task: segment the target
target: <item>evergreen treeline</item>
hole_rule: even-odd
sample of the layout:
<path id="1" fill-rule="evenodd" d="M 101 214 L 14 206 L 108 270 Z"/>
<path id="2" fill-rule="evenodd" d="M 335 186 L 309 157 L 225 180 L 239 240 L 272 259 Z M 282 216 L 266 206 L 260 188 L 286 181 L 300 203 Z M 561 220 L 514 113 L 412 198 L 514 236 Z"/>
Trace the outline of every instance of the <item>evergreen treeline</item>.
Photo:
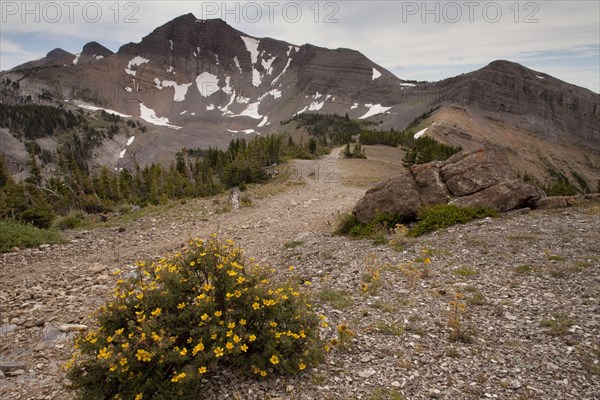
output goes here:
<path id="1" fill-rule="evenodd" d="M 281 122 L 282 126 L 295 121 L 297 129 L 304 128 L 312 135 L 318 138 L 324 137 L 328 139 L 334 144 L 344 144 L 352 141 L 352 136 L 360 134 L 369 126 L 374 124 L 373 122 L 365 121 L 351 120 L 348 115 L 342 116 L 335 114 L 320 114 L 302 113 L 289 120 Z"/>
<path id="2" fill-rule="evenodd" d="M 436 160 L 445 160 L 462 149 L 447 145 L 428 137 L 414 138 L 414 129 L 434 112 L 437 108 L 424 113 L 413 121 L 404 131 L 396 131 L 392 128 L 388 131 L 378 131 L 367 128 L 375 123 L 362 121 L 350 120 L 347 114 L 343 117 L 338 115 L 304 113 L 282 123 L 284 125 L 291 122 L 296 122 L 298 128 L 304 128 L 314 136 L 328 138 L 335 144 L 347 144 L 344 156 L 348 158 L 363 158 L 365 153 L 360 150 L 356 151 L 356 145 L 351 152 L 349 146 L 353 140 L 353 136 L 359 135 L 361 145 L 385 145 L 395 147 L 399 146 L 408 151 L 402 163 L 407 168 L 414 164 L 421 164 Z"/>
<path id="3" fill-rule="evenodd" d="M 15 219 L 44 228 L 49 226 L 56 214 L 66 214 L 73 210 L 80 210 L 90 213 L 100 213 L 113 210 L 123 204 L 136 204 L 141 206 L 160 203 L 172 199 L 208 196 L 217 194 L 230 187 L 263 181 L 269 176 L 264 168 L 280 161 L 281 139 L 278 135 L 257 138 L 249 142 L 243 139 L 232 140 L 227 150 L 212 149 L 202 150 L 182 150 L 177 153 L 175 161 L 167 167 L 155 164 L 141 168 L 137 166 L 131 170 L 112 171 L 105 167 L 91 173 L 83 169 L 77 159 L 69 153 L 58 151 L 57 160 L 57 172 L 51 177 L 43 178 L 36 156 L 31 151 L 29 164 L 30 176 L 25 182 L 16 183 L 11 178 L 0 155 L 0 219 Z"/>
<path id="4" fill-rule="evenodd" d="M 0 127 L 4 128 L 8 128 L 13 136 L 30 140 L 47 136 L 52 136 L 57 130 L 66 131 L 78 127 L 83 124 L 85 120 L 82 114 L 76 115 L 72 112 L 63 109 L 50 106 L 38 105 L 10 105 L 0 104 Z"/>

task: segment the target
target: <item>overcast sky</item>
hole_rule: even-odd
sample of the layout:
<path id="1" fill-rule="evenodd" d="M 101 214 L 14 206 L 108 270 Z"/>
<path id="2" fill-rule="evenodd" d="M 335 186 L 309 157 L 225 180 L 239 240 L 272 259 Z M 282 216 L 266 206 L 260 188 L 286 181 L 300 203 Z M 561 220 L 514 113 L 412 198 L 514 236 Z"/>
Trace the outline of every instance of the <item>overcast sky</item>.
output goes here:
<path id="1" fill-rule="evenodd" d="M 180 15 L 192 12 L 198 19 L 221 18 L 237 29 L 256 37 L 271 37 L 299 45 L 307 43 L 330 48 L 342 47 L 355 49 L 401 78 L 434 81 L 478 69 L 497 59 L 507 59 L 600 93 L 600 2 L 596 0 L 584 1 L 553 0 L 539 1 L 318 1 L 168 1 L 55 1 L 31 2 L 1 0 L 0 5 L 0 69 L 5 70 L 27 61 L 42 57 L 50 50 L 59 47 L 73 53 L 79 52 L 85 43 L 95 40 L 114 51 L 127 42 L 138 42 L 155 28 Z"/>

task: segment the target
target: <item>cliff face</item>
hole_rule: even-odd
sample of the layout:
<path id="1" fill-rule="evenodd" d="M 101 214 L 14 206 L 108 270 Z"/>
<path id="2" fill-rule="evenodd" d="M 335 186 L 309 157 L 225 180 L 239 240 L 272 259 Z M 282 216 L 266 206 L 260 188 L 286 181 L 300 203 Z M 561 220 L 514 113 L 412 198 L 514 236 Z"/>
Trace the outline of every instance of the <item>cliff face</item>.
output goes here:
<path id="1" fill-rule="evenodd" d="M 559 80 L 549 75 L 531 70 L 516 63 L 505 61 L 495 61 L 487 66 L 477 71 L 443 81 L 437 84 L 438 89 L 442 94 L 444 100 L 466 105 L 472 105 L 486 111 L 505 113 L 527 117 L 532 126 L 536 126 L 546 134 L 566 139 L 574 139 L 584 142 L 598 142 L 600 129 L 600 96 L 588 90 Z"/>

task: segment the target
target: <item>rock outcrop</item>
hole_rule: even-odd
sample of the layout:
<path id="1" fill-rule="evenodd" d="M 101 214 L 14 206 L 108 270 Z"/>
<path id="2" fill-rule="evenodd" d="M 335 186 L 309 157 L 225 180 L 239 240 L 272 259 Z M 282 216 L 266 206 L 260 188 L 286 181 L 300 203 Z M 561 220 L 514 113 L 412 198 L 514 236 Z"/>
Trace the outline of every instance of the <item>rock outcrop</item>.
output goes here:
<path id="1" fill-rule="evenodd" d="M 382 213 L 397 214 L 405 216 L 409 218 L 414 217 L 421 206 L 421 202 L 417 184 L 412 174 L 408 173 L 379 183 L 379 184 L 367 191 L 364 197 L 360 200 L 355 208 L 354 212 L 358 220 L 362 223 L 367 223 L 373 219 L 376 215 Z"/>
<path id="2" fill-rule="evenodd" d="M 421 207 L 448 203 L 460 206 L 483 206 L 490 207 L 502 212 L 529 206 L 535 206 L 535 202 L 545 197 L 544 192 L 516 177 L 504 155 L 496 149 L 482 148 L 471 152 L 464 151 L 456 154 L 444 162 L 436 161 L 421 165 L 416 165 L 402 175 L 382 182 L 368 191 L 355 207 L 353 212 L 361 223 L 367 224 L 379 213 L 399 215 L 409 219 L 414 217 Z"/>

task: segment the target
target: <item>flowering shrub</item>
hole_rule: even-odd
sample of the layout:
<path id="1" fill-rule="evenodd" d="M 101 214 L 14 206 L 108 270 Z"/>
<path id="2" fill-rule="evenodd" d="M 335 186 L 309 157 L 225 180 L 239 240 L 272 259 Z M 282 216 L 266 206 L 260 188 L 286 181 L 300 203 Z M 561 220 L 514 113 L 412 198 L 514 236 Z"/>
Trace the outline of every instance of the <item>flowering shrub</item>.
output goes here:
<path id="1" fill-rule="evenodd" d="M 265 377 L 271 374 L 295 374 L 320 362 L 324 356 L 324 343 L 319 337 L 319 319 L 312 311 L 303 293 L 291 285 L 277 286 L 269 280 L 270 271 L 257 265 L 247 266 L 243 264 L 241 252 L 232 241 L 221 242 L 213 236 L 207 241 L 194 239 L 188 247 L 171 258 L 150 264 L 138 263 L 137 277 L 125 279 L 119 274 L 113 300 L 97 311 L 97 328 L 81 334 L 76 340 L 76 352 L 67 366 L 73 389 L 84 399 L 165 399 L 188 398 L 201 389 L 203 381 L 213 373 L 224 368 L 244 374 Z"/>

